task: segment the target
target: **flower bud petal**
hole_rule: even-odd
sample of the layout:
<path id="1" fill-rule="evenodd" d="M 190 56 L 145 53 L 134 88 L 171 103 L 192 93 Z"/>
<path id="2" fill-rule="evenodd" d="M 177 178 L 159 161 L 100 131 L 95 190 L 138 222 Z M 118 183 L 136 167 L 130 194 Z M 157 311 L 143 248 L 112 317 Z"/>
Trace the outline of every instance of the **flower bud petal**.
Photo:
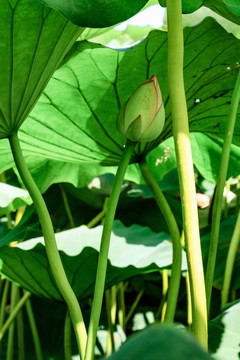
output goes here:
<path id="1" fill-rule="evenodd" d="M 154 74 L 153 77 L 145 82 L 136 89 L 122 108 L 121 108 L 117 118 L 117 127 L 118 131 L 127 137 L 130 141 L 149 141 L 153 140 L 159 136 L 164 126 L 165 114 L 159 85 L 156 77 Z"/>
<path id="2" fill-rule="evenodd" d="M 142 131 L 142 119 L 140 114 L 130 125 L 127 130 L 126 137 L 130 140 L 134 142 L 138 142 L 141 137 Z"/>
<path id="3" fill-rule="evenodd" d="M 165 110 L 163 106 L 161 106 L 155 117 L 153 121 L 147 129 L 145 129 L 138 141 L 143 142 L 148 142 L 156 139 L 161 133 L 164 127 L 165 121 Z"/>

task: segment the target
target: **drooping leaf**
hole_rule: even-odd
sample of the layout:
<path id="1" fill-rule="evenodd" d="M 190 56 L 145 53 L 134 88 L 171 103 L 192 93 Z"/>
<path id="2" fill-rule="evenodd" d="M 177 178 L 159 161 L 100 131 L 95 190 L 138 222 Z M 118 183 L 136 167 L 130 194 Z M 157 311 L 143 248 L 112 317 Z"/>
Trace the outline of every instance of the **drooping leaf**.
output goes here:
<path id="1" fill-rule="evenodd" d="M 115 353 L 109 357 L 109 360 L 152 360 L 160 359 L 175 360 L 177 355 L 178 360 L 208 360 L 213 359 L 210 355 L 206 353 L 188 333 L 181 329 L 177 329 L 176 327 L 162 324 L 156 324 L 158 325 L 153 325 L 133 336 Z"/>
<path id="2" fill-rule="evenodd" d="M 240 321 L 240 303 L 239 301 L 224 309 L 222 313 L 215 318 L 209 322 L 209 351 L 213 354 L 213 358 L 217 360 L 224 360 L 228 359 L 235 360 L 239 360 L 239 343 Z"/>
<path id="3" fill-rule="evenodd" d="M 59 12 L 68 19 L 77 25 L 87 27 L 97 28 L 106 27 L 113 25 L 117 23 L 125 20 L 131 17 L 141 10 L 141 9 L 147 2 L 147 0 L 123 0 L 120 2 L 117 0 L 73 0 L 70 2 L 66 0 L 39 0 L 44 4 L 51 7 Z"/>
<path id="4" fill-rule="evenodd" d="M 20 207 L 24 205 L 28 205 L 32 203 L 32 201 L 27 191 L 17 187 L 3 183 L 0 182 L 0 215 L 6 214 L 11 212 L 14 211 Z"/>
<path id="5" fill-rule="evenodd" d="M 8 137 L 13 132 L 19 128 L 33 107 L 54 71 L 60 63 L 66 53 L 83 30 L 72 24 L 55 11 L 44 6 L 34 0 L 0 0 L 0 70 L 1 74 L 0 81 L 0 138 Z"/>
<path id="6" fill-rule="evenodd" d="M 149 229 L 135 225 L 126 228 L 118 220 L 113 227 L 111 242 L 108 259 L 109 259 L 106 283 L 107 288 L 117 283 L 134 275 L 146 273 L 164 268 L 168 268 L 172 262 L 172 246 L 169 240 L 169 236 L 163 233 L 159 234 L 155 234 Z M 14 247 L 2 246 L 0 254 L 0 272 L 13 281 L 32 292 L 38 295 L 53 299 L 61 300 L 61 296 L 56 287 L 47 260 L 42 238 L 37 238 L 20 243 Z M 95 280 L 97 262 L 102 226 L 99 226 L 91 230 L 84 226 L 56 234 L 56 238 L 65 270 L 71 285 L 79 298 L 83 298 L 92 294 Z M 183 252 L 183 261 L 182 268 L 186 270 L 186 260 Z M 14 240 L 14 229 L 11 235 Z"/>

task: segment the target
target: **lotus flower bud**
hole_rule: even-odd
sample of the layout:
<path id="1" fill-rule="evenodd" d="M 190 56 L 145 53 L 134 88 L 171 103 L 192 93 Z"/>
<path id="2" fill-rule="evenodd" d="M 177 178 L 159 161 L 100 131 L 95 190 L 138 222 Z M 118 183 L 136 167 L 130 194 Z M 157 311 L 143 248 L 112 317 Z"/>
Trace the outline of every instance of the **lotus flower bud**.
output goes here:
<path id="1" fill-rule="evenodd" d="M 117 128 L 120 133 L 124 135 L 130 140 L 134 142 L 146 142 L 151 141 L 157 138 L 163 130 L 165 119 L 165 112 L 159 85 L 156 77 L 154 74 L 152 78 L 146 81 L 135 90 L 122 108 L 121 108 L 117 118 Z"/>

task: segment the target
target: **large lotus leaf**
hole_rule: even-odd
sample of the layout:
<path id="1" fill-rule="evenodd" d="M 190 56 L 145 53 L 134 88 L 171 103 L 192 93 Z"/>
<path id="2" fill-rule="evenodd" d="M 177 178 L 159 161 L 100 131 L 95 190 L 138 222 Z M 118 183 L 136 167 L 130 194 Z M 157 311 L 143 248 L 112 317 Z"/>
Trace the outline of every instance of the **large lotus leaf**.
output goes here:
<path id="1" fill-rule="evenodd" d="M 28 205 L 32 203 L 32 201 L 27 191 L 23 189 L 7 184 L 0 182 L 0 215 L 7 214 L 15 210 L 24 205 Z"/>
<path id="2" fill-rule="evenodd" d="M 196 341 L 196 340 L 185 331 L 172 326 L 160 324 L 155 324 L 133 336 L 115 353 L 109 357 L 109 360 L 154 360 L 158 359 L 173 360 L 177 359 L 180 360 L 209 360 L 213 359 L 210 355 L 205 352 Z"/>
<path id="3" fill-rule="evenodd" d="M 73 0 L 70 2 L 67 0 L 39 0 L 44 4 L 51 7 L 59 12 L 74 23 L 80 26 L 96 28 L 107 27 L 109 26 L 125 20 L 131 17 L 141 10 L 141 9 L 147 2 L 147 0 L 101 0 Z"/>
<path id="4" fill-rule="evenodd" d="M 222 313 L 215 318 L 209 322 L 209 351 L 213 353 L 212 357 L 217 360 L 224 360 L 228 359 L 235 360 L 239 360 L 239 344 L 240 322 L 240 303 L 239 301 L 236 303 L 231 305 L 224 309 Z"/>
<path id="5" fill-rule="evenodd" d="M 48 178 L 43 168 L 48 165 L 51 175 L 50 183 L 54 182 L 54 178 L 69 181 L 70 175 L 75 179 L 70 182 L 83 184 L 83 178 L 89 179 L 104 172 L 112 172 L 111 167 L 99 170 L 102 165 L 113 166 L 118 164 L 123 148 L 124 138 L 116 132 L 115 121 L 120 105 L 124 103 L 135 87 L 144 81 L 154 73 L 158 76 L 162 91 L 166 109 L 166 126 L 161 136 L 162 140 L 170 136 L 172 131 L 167 86 L 167 33 L 159 31 L 153 31 L 145 41 L 128 51 L 117 51 L 94 44 L 83 42 L 76 44 L 61 68 L 57 70 L 29 118 L 23 125 L 19 133 L 24 152 L 35 174 L 45 180 L 44 189 L 48 186 Z M 239 59 L 239 41 L 226 32 L 212 20 L 208 19 L 198 26 L 184 30 L 185 36 L 185 83 L 189 114 L 190 130 L 202 132 L 223 137 L 232 91 L 237 75 L 236 63 Z M 0 163 L 4 170 L 12 165 L 12 159 L 8 153 L 7 142 L 0 142 Z M 240 122 L 237 122 L 234 139 L 235 143 L 239 145 Z M 166 173 L 167 163 L 157 167 L 160 174 Z M 162 144 L 157 158 L 162 158 L 165 148 Z M 139 177 L 135 167 L 129 180 L 134 180 L 134 176 Z M 82 162 L 86 164 L 88 168 L 78 167 Z M 151 149 L 154 144 L 150 143 L 146 151 Z"/>
<path id="6" fill-rule="evenodd" d="M 186 14 L 192 13 L 198 9 L 202 6 L 208 7 L 209 8 L 218 14 L 231 21 L 237 24 L 240 24 L 240 17 L 239 19 L 240 11 L 240 4 L 238 0 L 194 0 L 196 1 L 188 0 L 182 0 L 182 12 Z M 166 7 L 166 0 L 159 0 L 160 5 Z"/>
<path id="7" fill-rule="evenodd" d="M 63 17 L 55 11 L 46 7 L 34 0 L 0 0 L 0 70 L 1 74 L 0 81 L 0 138 L 8 137 L 11 133 L 19 128 L 31 110 L 54 71 L 83 29 L 77 27 Z"/>
<path id="8" fill-rule="evenodd" d="M 92 162 L 104 165 L 117 165 L 125 139 L 116 131 L 115 120 L 119 110 L 119 106 L 124 103 L 136 87 L 153 74 L 157 75 L 163 95 L 166 112 L 166 124 L 159 140 L 170 136 L 172 132 L 168 95 L 167 76 L 167 33 L 160 31 L 153 31 L 145 41 L 128 51 L 118 51 L 103 47 L 99 45 L 82 42 L 76 44 L 62 66 L 55 73 L 44 92 L 41 98 L 25 123 L 20 136 L 25 148 L 30 152 L 37 149 L 42 155 L 54 157 L 58 160 L 67 160 L 73 162 Z M 190 130 L 202 132 L 223 137 L 225 128 L 226 118 L 230 108 L 229 103 L 237 75 L 239 55 L 239 41 L 225 31 L 213 20 L 208 19 L 197 27 L 185 29 L 185 62 L 184 69 L 186 94 L 188 103 Z M 240 123 L 236 124 L 234 141 L 239 145 Z M 154 144 L 150 143 L 147 152 Z"/>
<path id="9" fill-rule="evenodd" d="M 135 225 L 129 227 L 125 227 L 118 221 L 116 221 L 113 228 L 109 253 L 108 258 L 109 259 L 106 283 L 106 288 L 132 276 L 157 270 L 170 267 L 172 262 L 172 246 L 169 240 L 169 236 L 163 233 L 157 234 L 153 233 L 149 228 L 145 228 Z M 3 275 L 32 292 L 38 295 L 53 299 L 61 300 L 61 296 L 56 288 L 46 256 L 43 238 L 37 238 L 31 240 L 25 241 L 13 247 L 3 246 L 0 251 L 0 271 Z M 83 298 L 92 294 L 95 281 L 97 261 L 102 229 L 102 225 L 92 229 L 83 226 L 56 234 L 57 243 L 65 269 L 67 275 L 71 285 L 79 298 Z M 186 260 L 183 252 L 183 260 L 182 269 L 186 269 Z M 14 229 L 12 232 L 12 239 L 14 239 Z"/>
<path id="10" fill-rule="evenodd" d="M 218 288 L 218 289 L 222 289 L 223 281 L 228 250 L 236 222 L 236 215 L 233 215 L 222 221 L 220 226 L 219 241 L 216 262 L 214 277 L 214 286 Z M 238 249 L 235 260 L 232 278 L 231 285 L 231 289 L 236 289 L 240 287 L 240 280 L 239 276 L 240 268 L 240 253 Z M 211 233 L 201 236 L 202 251 L 203 257 L 203 261 L 206 266 L 207 263 L 208 253 Z"/>

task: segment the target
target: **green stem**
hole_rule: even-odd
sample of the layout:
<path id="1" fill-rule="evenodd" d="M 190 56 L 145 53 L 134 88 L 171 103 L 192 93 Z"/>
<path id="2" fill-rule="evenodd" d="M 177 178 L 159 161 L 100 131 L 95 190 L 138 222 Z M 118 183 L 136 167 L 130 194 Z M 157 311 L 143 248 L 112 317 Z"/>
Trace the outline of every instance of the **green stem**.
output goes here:
<path id="1" fill-rule="evenodd" d="M 89 229 L 95 227 L 104 217 L 106 213 L 106 209 L 104 209 L 94 217 L 87 225 L 87 226 Z"/>
<path id="2" fill-rule="evenodd" d="M 43 360 L 43 358 L 41 348 L 40 341 L 36 324 L 32 308 L 31 303 L 29 296 L 31 296 L 31 293 L 27 291 L 24 291 L 24 295 L 28 296 L 28 299 L 25 304 L 28 317 L 30 325 L 32 335 L 35 349 L 36 356 L 36 360 Z"/>
<path id="3" fill-rule="evenodd" d="M 108 324 L 108 340 L 110 339 L 110 343 L 109 341 L 107 341 L 107 346 L 106 355 L 109 356 L 111 352 L 114 352 L 115 350 L 114 335 L 114 326 L 112 312 L 112 306 L 113 306 L 112 302 L 112 298 L 111 289 L 109 289 L 105 291 L 106 307 L 107 318 Z"/>
<path id="4" fill-rule="evenodd" d="M 64 270 L 58 250 L 55 238 L 52 222 L 44 200 L 29 171 L 25 162 L 18 138 L 17 133 L 14 133 L 9 139 L 10 144 L 15 163 L 17 168 L 26 188 L 28 191 L 33 201 L 38 214 L 44 238 L 46 251 L 48 259 L 55 281 L 60 292 L 68 306 L 72 320 L 80 356 L 83 360 L 87 337 L 86 331 L 80 307 L 77 299 L 69 283 Z"/>
<path id="5" fill-rule="evenodd" d="M 125 291 L 124 284 L 122 281 L 118 286 L 118 320 L 119 324 L 125 332 L 125 318 L 126 314 L 125 303 Z"/>
<path id="6" fill-rule="evenodd" d="M 66 192 L 63 184 L 59 184 L 60 189 L 63 200 L 64 205 L 66 213 L 68 217 L 71 228 L 75 228 L 75 224 L 74 220 L 69 204 Z"/>
<path id="7" fill-rule="evenodd" d="M 67 311 L 65 320 L 64 329 L 64 348 L 65 360 L 71 360 L 72 358 L 71 341 L 71 319 L 69 311 Z"/>
<path id="8" fill-rule="evenodd" d="M 126 326 L 132 316 L 138 305 L 144 293 L 145 289 L 141 289 L 143 290 L 140 290 L 130 309 L 128 313 L 125 318 L 125 322 L 124 326 L 126 329 Z"/>
<path id="9" fill-rule="evenodd" d="M 2 327 L 4 322 L 6 309 L 6 305 L 8 297 L 8 293 L 10 282 L 6 279 L 5 278 L 5 282 L 2 296 L 0 310 L 0 335 L 1 333 Z M 0 340 L 0 359 L 1 357 L 1 338 Z"/>
<path id="10" fill-rule="evenodd" d="M 169 286 L 168 275 L 168 271 L 167 269 L 163 269 L 162 274 L 162 296 L 164 300 L 165 298 L 166 300 L 168 292 Z M 167 301 L 165 300 L 163 303 L 162 307 L 161 318 L 161 322 L 164 322 L 165 320 L 166 311 L 167 305 Z M 174 315 L 173 313 L 173 317 L 174 319 Z"/>
<path id="11" fill-rule="evenodd" d="M 151 190 L 168 226 L 169 231 L 172 239 L 173 249 L 172 274 L 168 292 L 166 314 L 165 312 L 164 322 L 173 322 L 175 314 L 178 296 L 180 284 L 181 276 L 182 250 L 181 246 L 179 229 L 174 216 L 171 209 L 160 188 L 154 177 L 151 172 L 146 162 L 140 163 L 140 168 L 145 181 Z"/>
<path id="12" fill-rule="evenodd" d="M 207 301 L 208 313 L 210 308 L 212 288 L 214 273 L 216 258 L 217 251 L 221 217 L 223 194 L 225 184 L 226 180 L 232 140 L 235 124 L 238 106 L 240 98 L 240 73 L 238 73 L 238 76 L 232 96 L 230 110 L 227 121 L 224 140 L 222 152 L 218 177 L 217 182 L 212 214 L 212 224 L 210 244 L 208 259 L 207 269 L 206 274 L 206 287 Z"/>
<path id="13" fill-rule="evenodd" d="M 4 322 L 6 306 L 8 296 L 8 292 L 10 283 L 9 280 L 6 279 L 5 281 L 3 293 L 1 301 L 0 316 L 0 329 L 1 331 Z"/>
<path id="14" fill-rule="evenodd" d="M 187 321 L 189 329 L 190 331 L 192 327 L 192 311 L 191 296 L 190 287 L 189 278 L 189 274 L 187 270 L 186 277 L 186 285 L 187 301 Z"/>
<path id="15" fill-rule="evenodd" d="M 238 246 L 239 246 L 240 234 L 240 211 L 239 211 L 236 223 L 233 234 L 228 252 L 225 270 L 224 277 L 222 294 L 221 305 L 222 308 L 227 304 L 229 295 L 229 292 L 234 264 L 234 263 L 237 252 Z"/>
<path id="16" fill-rule="evenodd" d="M 24 360 L 25 358 L 24 339 L 24 331 L 23 318 L 22 309 L 21 309 L 18 314 L 16 320 L 17 329 L 18 347 L 18 360 Z M 16 294 L 17 300 L 18 303 L 20 300 L 20 291 L 17 285 L 13 284 L 15 287 L 16 285 L 16 290 L 17 296 Z"/>
<path id="17" fill-rule="evenodd" d="M 7 353 L 6 360 L 13 360 L 14 350 L 14 335 L 15 323 L 13 322 L 18 314 L 21 308 L 19 310 L 14 317 L 9 325 L 8 339 L 7 348 Z M 11 314 L 15 314 L 15 310 L 17 302 L 17 284 L 16 286 L 13 282 L 11 285 L 11 303 L 10 314 L 9 318 L 13 315 Z M 4 328 L 4 325 L 3 327 L 1 330 L 5 329 Z"/>
<path id="18" fill-rule="evenodd" d="M 204 277 L 201 250 L 197 206 L 196 197 L 195 182 L 190 141 L 187 107 L 184 87 L 183 70 L 183 59 L 184 49 L 183 38 L 182 15 L 181 0 L 167 0 L 168 30 L 168 78 L 170 102 L 171 108 L 173 131 L 179 176 L 184 230 L 191 292 L 192 303 L 193 327 L 193 332 L 195 336 L 205 349 L 207 346 L 207 316 L 206 301 Z"/>
<path id="19" fill-rule="evenodd" d="M 103 297 L 107 266 L 108 258 L 108 253 L 109 247 L 112 228 L 116 210 L 118 201 L 120 194 L 121 188 L 126 170 L 134 150 L 136 143 L 127 142 L 122 155 L 118 168 L 109 200 L 104 223 L 101 241 L 97 270 L 96 280 L 91 314 L 89 326 L 85 360 L 92 360 L 94 356 L 94 352 L 98 327 L 100 316 Z"/>
<path id="20" fill-rule="evenodd" d="M 29 298 L 31 294 L 28 292 L 24 294 L 24 295 L 21 299 L 16 305 L 8 318 L 2 327 L 0 331 L 0 342 L 11 324 L 15 319 L 18 313 Z"/>

